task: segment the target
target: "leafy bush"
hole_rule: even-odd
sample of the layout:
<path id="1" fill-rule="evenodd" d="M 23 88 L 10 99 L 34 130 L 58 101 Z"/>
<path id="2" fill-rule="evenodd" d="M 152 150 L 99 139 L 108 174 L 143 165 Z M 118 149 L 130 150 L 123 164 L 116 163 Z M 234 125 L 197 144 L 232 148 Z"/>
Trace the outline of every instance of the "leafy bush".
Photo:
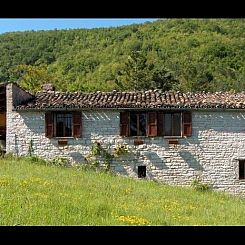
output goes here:
<path id="1" fill-rule="evenodd" d="M 7 161 L 7 159 L 10 160 L 15 159 L 13 160 L 18 160 L 21 158 L 17 156 L 12 153 L 6 153 L 2 155 L 2 158 L 6 159 Z"/>
<path id="2" fill-rule="evenodd" d="M 26 158 L 32 163 L 43 165 L 48 165 L 48 161 L 45 160 L 37 156 L 31 156 Z"/>
<path id="3" fill-rule="evenodd" d="M 128 146 L 126 145 L 120 144 L 116 146 L 115 147 L 112 151 L 110 148 L 111 147 L 105 146 L 105 147 L 101 145 L 101 143 L 96 141 L 91 145 L 91 149 L 89 154 L 88 154 L 86 158 L 88 163 L 90 167 L 97 170 L 97 169 L 101 169 L 101 170 L 105 169 L 106 171 L 110 170 L 110 166 L 113 159 L 120 156 L 128 153 L 129 151 Z"/>
<path id="4" fill-rule="evenodd" d="M 120 156 L 126 154 L 129 152 L 128 146 L 126 145 L 117 145 L 114 149 L 114 156 L 117 156 L 115 157 Z"/>
<path id="5" fill-rule="evenodd" d="M 206 191 L 210 191 L 212 190 L 212 186 L 211 185 L 206 183 L 202 183 L 199 176 L 194 180 L 193 181 L 191 185 L 194 190 L 199 191 L 205 192 Z"/>
<path id="6" fill-rule="evenodd" d="M 101 143 L 100 143 L 96 141 L 91 145 L 91 149 L 90 152 L 87 157 L 86 156 L 87 161 L 91 167 L 92 168 L 99 169 L 101 164 L 104 165 L 106 170 L 110 170 L 110 165 L 111 161 L 114 157 L 114 155 L 109 152 L 109 150 L 103 147 L 102 147 Z"/>
<path id="7" fill-rule="evenodd" d="M 55 157 L 57 158 L 52 159 L 49 163 L 54 166 L 65 167 L 70 167 L 71 165 L 71 163 L 69 159 L 60 157 Z"/>

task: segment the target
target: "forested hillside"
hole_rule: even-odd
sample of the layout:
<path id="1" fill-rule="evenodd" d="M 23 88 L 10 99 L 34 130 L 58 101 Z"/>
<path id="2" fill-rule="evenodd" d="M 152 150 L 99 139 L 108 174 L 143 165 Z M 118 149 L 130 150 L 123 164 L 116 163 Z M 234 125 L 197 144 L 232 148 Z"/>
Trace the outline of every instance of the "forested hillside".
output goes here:
<path id="1" fill-rule="evenodd" d="M 94 91 L 98 90 L 109 91 L 113 89 L 123 90 L 159 88 L 164 90 L 197 91 L 210 91 L 231 90 L 240 91 L 245 89 L 245 19 L 169 19 L 114 28 L 76 29 L 70 30 L 36 31 L 7 33 L 0 35 L 0 82 L 17 81 L 28 90 L 38 91 L 43 83 L 52 82 L 58 90 L 81 91 Z"/>

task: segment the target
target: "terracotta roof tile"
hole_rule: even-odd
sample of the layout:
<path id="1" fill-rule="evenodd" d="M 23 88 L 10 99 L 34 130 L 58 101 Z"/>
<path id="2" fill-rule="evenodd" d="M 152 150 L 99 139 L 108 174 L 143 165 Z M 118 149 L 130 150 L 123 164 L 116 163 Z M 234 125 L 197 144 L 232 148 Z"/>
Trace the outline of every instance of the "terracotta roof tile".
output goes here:
<path id="1" fill-rule="evenodd" d="M 148 91 L 122 92 L 102 92 L 98 91 L 93 93 L 69 92 L 39 92 L 35 95 L 33 100 L 17 106 L 17 110 L 40 109 L 71 108 L 124 108 L 146 108 L 150 109 L 153 108 L 216 108 L 245 109 L 245 92 L 237 93 L 224 92 L 208 93 L 197 93 L 163 92 L 160 90 L 150 90 Z"/>

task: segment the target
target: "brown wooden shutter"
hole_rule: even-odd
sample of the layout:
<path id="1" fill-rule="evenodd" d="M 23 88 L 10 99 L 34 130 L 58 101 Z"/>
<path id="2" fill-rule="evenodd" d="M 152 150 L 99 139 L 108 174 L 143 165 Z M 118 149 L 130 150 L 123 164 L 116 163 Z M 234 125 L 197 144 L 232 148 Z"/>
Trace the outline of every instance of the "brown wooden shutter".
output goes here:
<path id="1" fill-rule="evenodd" d="M 45 114 L 45 135 L 47 138 L 51 138 L 53 137 L 54 129 L 53 131 L 54 127 L 53 114 L 54 113 L 48 112 L 46 113 Z"/>
<path id="2" fill-rule="evenodd" d="M 183 117 L 183 136 L 191 136 L 192 132 L 192 117 L 191 112 L 184 112 L 182 113 Z"/>
<path id="3" fill-rule="evenodd" d="M 120 136 L 129 136 L 129 112 L 120 112 Z"/>
<path id="4" fill-rule="evenodd" d="M 157 135 L 160 136 L 164 136 L 164 113 L 162 112 L 158 112 L 158 117 L 157 121 L 158 119 L 157 126 Z"/>
<path id="5" fill-rule="evenodd" d="M 73 112 L 73 137 L 75 137 L 80 138 L 81 137 L 82 119 L 81 121 L 82 117 L 81 112 Z"/>
<path id="6" fill-rule="evenodd" d="M 157 113 L 155 112 L 148 112 L 148 136 L 157 136 Z"/>
<path id="7" fill-rule="evenodd" d="M 0 127 L 6 127 L 6 113 L 4 112 L 0 112 Z"/>

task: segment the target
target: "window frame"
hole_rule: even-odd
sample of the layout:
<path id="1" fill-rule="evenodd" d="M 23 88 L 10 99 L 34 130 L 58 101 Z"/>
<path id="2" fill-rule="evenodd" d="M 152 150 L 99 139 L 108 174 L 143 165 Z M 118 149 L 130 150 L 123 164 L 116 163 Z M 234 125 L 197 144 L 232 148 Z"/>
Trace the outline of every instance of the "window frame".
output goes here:
<path id="1" fill-rule="evenodd" d="M 82 136 L 82 112 L 80 111 L 46 111 L 45 114 L 45 137 L 50 138 L 58 138 L 56 139 L 62 138 L 60 139 L 69 138 L 81 138 Z M 57 115 L 60 114 L 71 114 L 71 136 L 57 136 Z"/>
<path id="2" fill-rule="evenodd" d="M 238 160 L 238 177 L 239 181 L 245 181 L 245 159 L 242 159 Z M 240 167 L 241 164 L 243 164 L 243 167 Z M 241 168 L 243 172 L 241 175 Z"/>
<path id="3" fill-rule="evenodd" d="M 182 138 L 183 136 L 183 112 L 181 111 L 165 111 L 167 112 L 163 112 L 163 118 L 164 116 L 163 121 L 164 121 L 163 128 L 164 126 L 163 131 L 163 137 L 166 138 Z M 171 134 L 173 134 L 175 123 L 173 119 L 174 118 L 174 114 L 178 114 L 176 113 L 180 114 L 180 135 L 165 135 L 165 130 L 166 132 L 165 127 L 166 123 L 165 122 L 165 115 L 167 114 L 171 114 L 171 132 L 172 130 Z"/>
<path id="4" fill-rule="evenodd" d="M 145 165 L 139 165 L 138 168 L 138 178 L 140 178 L 142 179 L 146 178 L 147 174 L 146 175 L 147 170 Z"/>
<path id="5" fill-rule="evenodd" d="M 147 129 L 148 124 L 148 120 L 147 116 L 148 112 L 135 111 L 131 111 L 130 113 L 129 111 L 129 136 L 134 137 L 144 137 L 148 136 L 148 127 Z M 136 115 L 136 124 L 137 134 L 135 135 L 131 135 L 131 113 L 137 114 Z M 139 135 L 140 129 L 140 114 L 144 114 L 145 116 L 145 135 Z"/>
<path id="6" fill-rule="evenodd" d="M 191 110 L 172 110 L 168 109 L 169 110 L 126 110 L 120 112 L 120 136 L 125 137 L 154 137 L 173 138 L 177 138 L 192 137 L 192 114 Z M 146 131 L 146 135 L 139 135 L 140 129 L 139 122 L 140 124 L 139 115 L 144 114 L 146 115 L 145 119 L 146 125 L 145 124 Z M 171 135 L 165 135 L 165 115 L 170 113 L 171 119 Z M 132 113 L 137 115 L 137 135 L 132 135 L 131 130 L 131 117 Z M 178 117 L 178 122 L 180 122 L 176 128 L 176 124 L 175 118 L 177 113 L 179 118 L 180 116 L 180 121 Z M 177 131 L 181 131 L 179 135 L 172 135 Z"/>
<path id="7" fill-rule="evenodd" d="M 71 112 L 54 112 L 53 118 L 54 130 L 53 134 L 55 138 L 73 138 L 74 133 L 73 130 L 73 113 Z M 71 120 L 70 125 L 71 135 L 66 136 L 65 133 L 65 126 L 66 126 L 64 123 L 63 128 L 63 135 L 61 136 L 57 136 L 57 116 L 62 114 L 65 115 L 71 115 Z"/>

